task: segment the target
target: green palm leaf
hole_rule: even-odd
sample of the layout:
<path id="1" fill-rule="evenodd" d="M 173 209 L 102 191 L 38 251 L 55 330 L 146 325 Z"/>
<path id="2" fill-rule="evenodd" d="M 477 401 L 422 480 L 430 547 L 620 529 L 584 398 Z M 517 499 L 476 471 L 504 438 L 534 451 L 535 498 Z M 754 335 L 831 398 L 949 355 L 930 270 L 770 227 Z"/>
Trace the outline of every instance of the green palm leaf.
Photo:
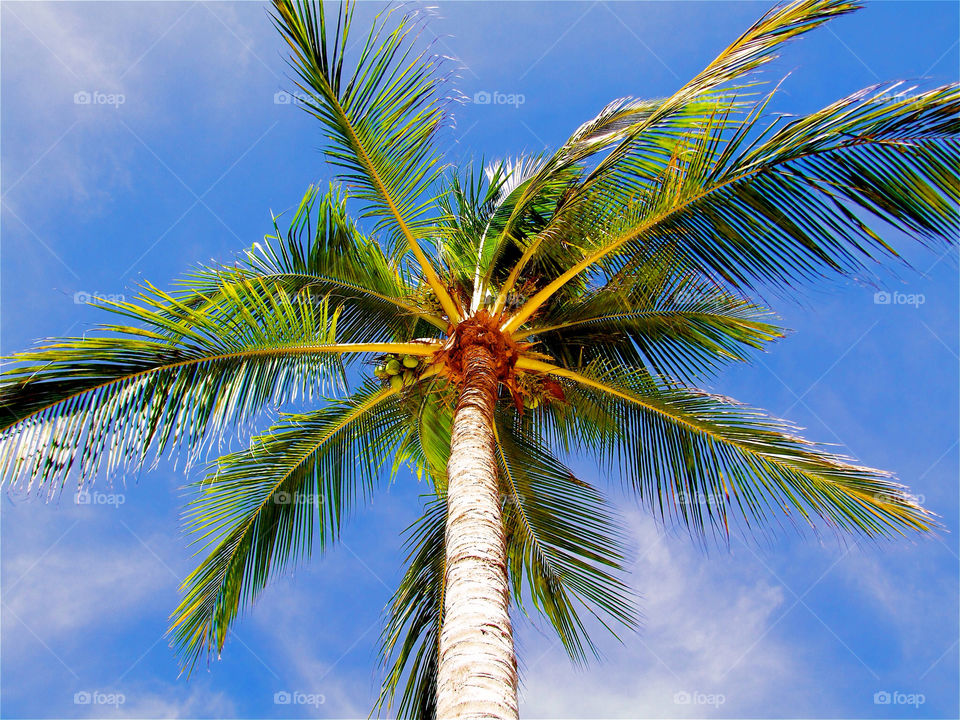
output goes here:
<path id="1" fill-rule="evenodd" d="M 346 400 L 333 401 L 319 411 L 287 416 L 252 442 L 250 449 L 220 458 L 214 473 L 199 484 L 197 497 L 188 505 L 186 529 L 211 552 L 198 568 L 183 582 L 184 598 L 172 617 L 171 633 L 187 667 L 192 667 L 201 654 L 221 651 L 231 624 L 243 607 L 257 598 L 272 573 L 280 573 L 291 562 L 309 556 L 316 535 L 321 549 L 338 538 L 341 525 L 359 495 L 368 500 L 384 463 L 405 432 L 407 418 L 397 390 L 369 383 Z"/>
<path id="2" fill-rule="evenodd" d="M 5 482 L 30 475 L 32 483 L 50 483 L 51 491 L 75 469 L 81 482 L 94 474 L 105 458 L 108 472 L 129 464 L 142 465 L 152 446 L 158 459 L 164 452 L 182 447 L 192 460 L 206 441 L 230 425 L 252 419 L 265 405 L 311 397 L 324 388 L 335 389 L 343 385 L 343 358 L 358 353 L 405 352 L 428 356 L 435 347 L 424 343 L 337 343 L 337 312 L 326 299 L 318 302 L 306 295 L 289 296 L 283 289 L 256 278 L 240 281 L 233 278 L 219 286 L 217 301 L 198 308 L 183 304 L 175 297 L 149 287 L 138 299 L 139 303 L 109 303 L 104 308 L 138 324 L 103 326 L 99 329 L 112 335 L 68 339 L 13 356 L 14 366 L 3 374 L 0 389 L 0 476 Z"/>
<path id="3" fill-rule="evenodd" d="M 507 529 L 508 569 L 515 601 L 522 610 L 525 606 L 525 594 L 529 593 L 534 607 L 553 627 L 572 660 L 584 664 L 588 653 L 600 657 L 579 616 L 579 610 L 586 609 L 613 633 L 615 625 L 633 630 L 639 621 L 633 593 L 620 577 L 627 552 L 625 529 L 597 489 L 577 478 L 543 446 L 532 428 L 523 429 L 515 413 L 506 410 L 498 419 L 496 435 L 498 459 L 504 496 L 504 523 Z"/>
<path id="4" fill-rule="evenodd" d="M 783 332 L 769 321 L 770 313 L 708 280 L 679 271 L 671 255 L 641 262 L 631 272 L 620 275 L 617 283 L 610 282 L 595 290 L 585 292 L 573 302 L 553 302 L 532 328 L 517 335 L 517 339 L 536 339 L 538 349 L 545 352 L 565 367 L 574 368 L 601 360 L 635 368 L 644 368 L 654 375 L 670 377 L 688 383 L 713 374 L 726 363 L 747 361 L 755 351 L 781 336 Z"/>
<path id="5" fill-rule="evenodd" d="M 581 184 L 567 193 L 557 219 L 563 223 L 583 215 L 581 205 L 593 196 L 594 187 L 616 183 L 625 168 L 653 159 L 669 157 L 688 129 L 702 120 L 724 118 L 741 105 L 730 90 L 745 89 L 744 77 L 775 59 L 783 44 L 818 27 L 829 20 L 857 9 L 858 4 L 839 0 L 804 0 L 772 8 L 703 70 L 670 97 L 653 103 L 638 103 L 629 98 L 610 104 L 598 117 L 582 126 L 541 172 L 544 179 L 554 170 L 582 160 L 617 141 L 617 146 L 586 176 Z M 526 265 L 544 245 L 566 234 L 552 229 L 531 240 L 498 297 L 495 310 L 505 307 L 507 294 L 513 289 Z"/>
<path id="6" fill-rule="evenodd" d="M 416 285 L 394 268 L 377 243 L 359 233 L 346 211 L 347 196 L 334 185 L 322 195 L 317 187 L 310 186 L 296 210 L 286 233 L 282 233 L 274 216 L 275 235 L 269 235 L 243 254 L 233 267 L 203 267 L 183 280 L 178 298 L 183 303 L 208 303 L 217 301 L 219 288 L 234 275 L 237 282 L 247 282 L 252 276 L 280 287 L 291 294 L 306 293 L 318 298 L 329 296 L 340 310 L 339 335 L 345 341 L 356 339 L 370 340 L 400 337 L 410 338 L 436 335 L 438 329 L 446 329 L 447 323 L 439 316 L 439 308 L 425 304 Z"/>
<path id="7" fill-rule="evenodd" d="M 947 86 L 891 100 L 881 88 L 863 91 L 776 130 L 772 125 L 745 149 L 741 146 L 758 122 L 759 113 L 751 113 L 733 131 L 723 120 L 691 129 L 688 138 L 661 166 L 652 168 L 647 162 L 621 166 L 613 180 L 597 189 L 595 200 L 578 208 L 583 214 L 568 223 L 566 229 L 581 227 L 583 257 L 535 294 L 504 326 L 516 330 L 569 281 L 590 269 L 649 255 L 652 249 L 670 250 L 684 267 L 708 273 L 736 288 L 754 289 L 761 282 L 784 288 L 828 271 L 851 272 L 865 269 L 864 260 L 895 253 L 867 223 L 873 217 L 925 241 L 948 237 L 956 225 L 960 158 L 960 88 Z"/>
<path id="8" fill-rule="evenodd" d="M 248 420 L 267 403 L 311 395 L 329 381 L 340 382 L 340 355 L 324 351 L 335 339 L 336 322 L 327 305 L 292 298 L 256 281 L 224 288 L 224 303 L 200 311 L 179 304 L 174 297 L 149 287 L 134 303 L 111 303 L 103 308 L 139 324 L 102 326 L 100 337 L 66 339 L 12 357 L 16 364 L 2 375 L 2 428 L 0 436 L 0 476 L 7 481 L 29 475 L 37 483 L 63 481 L 75 465 L 81 479 L 91 477 L 106 456 L 108 472 L 128 462 L 143 463 L 151 446 L 155 446 L 157 455 L 182 444 L 192 456 L 210 431 L 221 431 L 226 424 Z"/>
<path id="9" fill-rule="evenodd" d="M 444 534 L 446 521 L 446 499 L 442 494 L 427 500 L 422 517 L 406 531 L 405 547 L 409 549 L 408 566 L 387 609 L 387 620 L 381 636 L 381 658 L 387 671 L 375 709 L 378 713 L 392 708 L 393 700 L 402 683 L 403 691 L 397 706 L 397 716 L 417 720 L 433 720 L 436 714 L 435 694 L 439 655 L 438 646 L 443 607 L 443 589 L 445 554 Z"/>
<path id="10" fill-rule="evenodd" d="M 461 316 L 420 244 L 433 224 L 429 214 L 432 187 L 439 175 L 440 163 L 431 142 L 444 121 L 441 92 L 444 80 L 436 58 L 416 49 L 415 19 L 409 15 L 401 17 L 392 31 L 388 29 L 390 14 L 373 24 L 352 75 L 344 77 L 343 66 L 349 38 L 353 8 L 347 4 L 340 12 L 332 35 L 321 6 L 293 0 L 274 0 L 274 22 L 292 50 L 291 64 L 300 79 L 299 86 L 307 96 L 303 106 L 324 124 L 332 144 L 327 150 L 328 159 L 343 171 L 345 180 L 365 203 L 365 216 L 377 218 L 376 229 L 385 231 L 392 240 L 394 258 L 409 250 L 414 255 L 424 277 L 452 322 Z"/>
<path id="11" fill-rule="evenodd" d="M 730 513 L 752 527 L 770 518 L 786 519 L 799 529 L 805 526 L 816 528 L 815 518 L 826 522 L 829 527 L 870 537 L 897 535 L 932 529 L 935 520 L 889 473 L 856 464 L 798 436 L 795 427 L 725 398 L 658 382 L 645 373 L 599 364 L 574 372 L 532 360 L 521 360 L 522 365 L 572 382 L 566 393 L 569 403 L 587 418 L 613 417 L 615 432 L 578 434 L 630 480 L 643 502 L 657 509 L 661 517 L 677 518 L 698 534 L 719 529 L 728 534 Z"/>

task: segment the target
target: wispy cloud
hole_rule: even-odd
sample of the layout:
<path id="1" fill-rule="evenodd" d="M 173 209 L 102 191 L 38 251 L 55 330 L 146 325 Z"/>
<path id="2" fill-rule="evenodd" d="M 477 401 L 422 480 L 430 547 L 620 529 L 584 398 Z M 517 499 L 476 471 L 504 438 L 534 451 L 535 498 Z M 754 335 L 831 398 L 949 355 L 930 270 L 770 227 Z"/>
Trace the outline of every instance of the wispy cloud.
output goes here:
<path id="1" fill-rule="evenodd" d="M 642 594 L 642 608 L 647 621 L 637 635 L 623 635 L 623 646 L 610 639 L 602 643 L 606 657 L 587 674 L 572 669 L 561 647 L 547 639 L 525 639 L 527 665 L 522 696 L 522 714 L 535 717 L 696 717 L 737 714 L 737 709 L 756 707 L 772 700 L 782 703 L 785 692 L 798 695 L 805 679 L 793 659 L 792 647 L 778 638 L 755 644 L 786 604 L 784 591 L 758 568 L 738 563 L 721 554 L 707 558 L 682 539 L 666 535 L 650 518 L 635 512 L 630 517 L 639 554 L 631 575 L 636 591 Z M 803 715 L 802 705 L 793 705 L 798 716 Z"/>

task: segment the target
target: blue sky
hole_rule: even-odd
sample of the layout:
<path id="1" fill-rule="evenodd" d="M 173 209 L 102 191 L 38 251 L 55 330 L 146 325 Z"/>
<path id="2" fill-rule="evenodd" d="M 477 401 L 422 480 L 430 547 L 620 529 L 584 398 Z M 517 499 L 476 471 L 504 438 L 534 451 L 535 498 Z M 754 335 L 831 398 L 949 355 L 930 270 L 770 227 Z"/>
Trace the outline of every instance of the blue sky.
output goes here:
<path id="1" fill-rule="evenodd" d="M 875 287 L 844 280 L 773 305 L 791 334 L 752 365 L 729 370 L 709 387 L 800 423 L 809 438 L 834 443 L 866 463 L 894 471 L 941 516 L 948 531 L 937 538 L 874 547 L 787 537 L 761 549 L 734 541 L 729 551 L 698 552 L 680 532 L 664 532 L 630 501 L 618 496 L 634 536 L 633 584 L 644 597 L 645 628 L 622 645 L 601 636 L 606 662 L 574 671 L 554 638 L 517 619 L 526 717 L 958 717 L 957 255 L 918 250 L 895 238 L 914 266 L 883 274 L 883 290 L 923 295 L 922 305 L 874 304 Z M 315 122 L 293 106 L 274 103 L 275 92 L 288 88 L 279 40 L 258 3 L 2 4 L 2 214 L 0 343 L 5 354 L 48 336 L 80 334 L 101 318 L 77 298 L 133 294 L 141 279 L 163 286 L 199 260 L 225 260 L 269 231 L 270 214 L 295 206 L 309 183 L 329 179 Z M 2 717 L 366 717 L 380 684 L 375 652 L 382 611 L 402 566 L 399 532 L 418 516 L 416 479 L 404 477 L 351 522 L 340 548 L 274 584 L 228 642 L 222 658 L 185 681 L 163 635 L 179 584 L 196 562 L 178 528 L 183 469 L 167 462 L 120 487 L 97 486 L 107 504 L 77 505 L 69 494 L 49 503 L 10 494 L 1 499 Z M 764 2 L 551 3 L 441 3 L 431 26 L 441 50 L 464 64 L 458 86 L 469 99 L 482 92 L 522 95 L 522 104 L 463 104 L 448 138 L 448 159 L 457 163 L 552 148 L 614 97 L 665 95 L 700 69 L 768 7 Z M 958 79 L 957 3 L 878 2 L 793 44 L 767 76 L 791 74 L 773 110 L 804 113 L 880 80 L 923 77 L 942 82 Z M 276 705 L 275 692 L 313 694 L 314 705 Z M 584 476 L 602 480 L 587 462 L 576 462 Z M 88 93 L 99 102 L 75 104 L 75 93 Z M 895 702 L 875 704 L 876 693 L 890 693 Z M 358 25 L 379 6 L 364 4 Z"/>

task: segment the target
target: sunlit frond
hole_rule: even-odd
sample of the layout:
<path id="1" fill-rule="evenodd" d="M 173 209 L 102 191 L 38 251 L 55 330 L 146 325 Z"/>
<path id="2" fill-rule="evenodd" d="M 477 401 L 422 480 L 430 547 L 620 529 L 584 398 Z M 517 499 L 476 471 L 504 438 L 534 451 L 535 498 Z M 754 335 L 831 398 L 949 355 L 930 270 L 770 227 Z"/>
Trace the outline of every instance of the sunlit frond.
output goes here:
<path id="1" fill-rule="evenodd" d="M 105 459 L 108 472 L 127 465 L 140 466 L 153 448 L 156 457 L 180 447 L 192 459 L 206 441 L 233 425 L 250 421 L 263 406 L 314 396 L 325 387 L 332 391 L 343 384 L 343 356 L 395 352 L 427 356 L 440 346 L 425 343 L 337 343 L 337 313 L 325 302 L 303 295 L 292 296 L 260 279 L 222 284 L 216 304 L 191 308 L 164 292 L 149 287 L 135 302 L 108 303 L 104 308 L 136 324 L 102 326 L 103 336 L 65 339 L 12 357 L 13 365 L 1 378 L 0 478 L 7 481 L 30 476 L 30 484 L 47 484 L 53 493 L 74 469 L 81 482 L 93 476 Z"/>
<path id="2" fill-rule="evenodd" d="M 284 417 L 264 434 L 253 439 L 249 449 L 220 458 L 210 476 L 198 484 L 196 497 L 188 504 L 186 530 L 210 553 L 183 584 L 184 598 L 172 616 L 171 631 L 186 668 L 190 668 L 203 653 L 220 652 L 232 622 L 244 607 L 255 600 L 272 576 L 282 572 L 290 564 L 309 555 L 315 539 L 322 549 L 338 538 L 341 525 L 358 498 L 369 499 L 387 459 L 402 437 L 407 419 L 398 390 L 369 383 L 349 398 L 330 402 L 322 410 Z"/>
<path id="3" fill-rule="evenodd" d="M 536 340 L 538 351 L 545 352 L 563 367 L 574 368 L 602 360 L 634 368 L 646 368 L 652 375 L 669 377 L 689 383 L 713 374 L 726 363 L 747 361 L 756 351 L 783 334 L 770 320 L 770 313 L 704 278 L 690 277 L 668 256 L 651 258 L 621 276 L 617 283 L 608 283 L 585 293 L 573 302 L 553 302 L 530 330 L 517 334 L 517 340 Z"/>
<path id="4" fill-rule="evenodd" d="M 795 427 L 725 398 L 657 382 L 646 374 L 600 364 L 574 372 L 534 360 L 521 360 L 519 365 L 574 382 L 587 401 L 602 406 L 618 420 L 620 431 L 599 437 L 596 449 L 626 476 L 646 504 L 657 509 L 662 517 L 677 517 L 697 533 L 719 528 L 728 533 L 728 514 L 737 515 L 750 526 L 781 518 L 798 526 L 815 526 L 818 518 L 831 527 L 872 537 L 930 530 L 936 522 L 888 473 L 860 465 L 797 436 Z"/>
<path id="5" fill-rule="evenodd" d="M 960 89 L 953 85 L 891 98 L 887 87 L 865 90 L 777 129 L 774 124 L 743 148 L 759 116 L 751 113 L 733 132 L 724 123 L 691 129 L 689 142 L 654 175 L 645 170 L 629 184 L 622 169 L 616 185 L 629 188 L 625 195 L 606 193 L 578 219 L 584 243 L 583 257 L 531 297 L 504 326 L 509 331 L 520 327 L 560 289 L 586 271 L 616 259 L 647 255 L 655 248 L 669 248 L 683 267 L 704 272 L 736 288 L 751 289 L 765 283 L 785 289 L 828 272 L 863 271 L 866 261 L 896 254 L 867 223 L 881 221 L 927 242 L 950 238 L 957 225 L 960 178 Z"/>
<path id="6" fill-rule="evenodd" d="M 858 4 L 841 0 L 803 0 L 772 8 L 703 70 L 668 98 L 652 103 L 637 103 L 631 100 L 618 101 L 609 106 L 595 119 L 582 126 L 557 154 L 554 161 L 559 167 L 567 167 L 615 141 L 616 145 L 579 184 L 566 194 L 563 208 L 556 213 L 556 221 L 562 226 L 584 215 L 581 205 L 593 197 L 595 186 L 616 180 L 623 171 L 623 167 L 671 156 L 679 138 L 702 119 L 724 117 L 741 105 L 731 90 L 742 90 L 749 84 L 745 78 L 758 68 L 775 59 L 783 44 L 821 25 L 828 20 L 855 10 Z M 545 245 L 550 246 L 565 233 L 551 224 L 544 233 L 530 241 L 507 282 L 502 286 L 495 308 L 499 310 L 505 307 L 507 294 L 512 291 L 527 264 Z M 544 169 L 543 176 L 549 175 L 552 165 Z"/>
<path id="7" fill-rule="evenodd" d="M 242 283 L 254 276 L 282 288 L 291 294 L 306 293 L 317 298 L 327 297 L 339 311 L 339 335 L 343 341 L 425 337 L 446 329 L 448 323 L 440 317 L 439 310 L 422 302 L 421 291 L 393 266 L 378 244 L 360 233 L 347 213 L 346 195 L 333 185 L 324 193 L 311 185 L 294 212 L 286 232 L 281 231 L 278 216 L 273 219 L 275 233 L 243 253 L 233 266 L 202 267 L 180 282 L 177 297 L 181 302 L 199 304 L 217 302 L 219 287 L 233 279 Z"/>
<path id="8" fill-rule="evenodd" d="M 340 382 L 340 357 L 325 350 L 335 342 L 335 317 L 325 305 L 293 298 L 255 281 L 229 287 L 223 303 L 206 311 L 180 306 L 172 296 L 150 287 L 133 303 L 111 303 L 104 308 L 136 324 L 102 326 L 103 335 L 65 339 L 11 357 L 14 363 L 2 376 L 2 430 L 0 436 L 0 476 L 6 481 L 29 476 L 32 484 L 50 483 L 51 492 L 74 468 L 81 480 L 92 476 L 105 458 L 108 471 L 130 462 L 141 464 L 153 446 L 157 455 L 181 445 L 191 455 L 209 433 L 221 433 L 229 424 L 247 421 L 266 403 L 313 396 L 326 382 Z"/>
<path id="9" fill-rule="evenodd" d="M 332 143 L 326 149 L 328 159 L 342 171 L 344 180 L 365 204 L 365 215 L 377 219 L 376 228 L 392 237 L 394 258 L 409 250 L 451 323 L 460 320 L 460 311 L 439 278 L 424 246 L 433 223 L 431 193 L 442 167 L 432 141 L 444 121 L 442 89 L 445 79 L 437 57 L 417 48 L 416 17 L 389 12 L 374 22 L 351 72 L 344 75 L 344 59 L 348 52 L 353 6 L 342 6 L 334 26 L 327 22 L 323 4 L 306 0 L 274 0 L 274 22 L 292 51 L 291 64 L 299 78 L 298 86 L 306 95 L 302 106 L 322 122 Z"/>

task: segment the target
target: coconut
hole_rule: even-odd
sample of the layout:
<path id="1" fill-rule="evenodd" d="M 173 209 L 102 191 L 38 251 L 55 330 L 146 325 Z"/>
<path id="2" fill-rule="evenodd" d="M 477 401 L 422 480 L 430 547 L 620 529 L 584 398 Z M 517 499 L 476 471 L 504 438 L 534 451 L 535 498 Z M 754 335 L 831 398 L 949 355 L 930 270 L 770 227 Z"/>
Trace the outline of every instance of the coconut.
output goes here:
<path id="1" fill-rule="evenodd" d="M 389 376 L 384 365 L 377 365 L 374 370 L 374 374 L 377 378 L 381 379 L 385 379 Z"/>
<path id="2" fill-rule="evenodd" d="M 392 359 L 387 362 L 385 367 L 386 371 L 389 375 L 394 376 L 398 375 L 401 371 L 400 362 L 396 359 Z"/>
<path id="3" fill-rule="evenodd" d="M 392 375 L 390 378 L 390 384 L 393 389 L 399 389 L 403 386 L 403 381 L 400 375 Z"/>
<path id="4" fill-rule="evenodd" d="M 419 362 L 418 358 L 414 356 L 410 355 L 406 355 L 403 359 L 403 363 L 404 367 L 411 369 L 418 367 Z"/>

